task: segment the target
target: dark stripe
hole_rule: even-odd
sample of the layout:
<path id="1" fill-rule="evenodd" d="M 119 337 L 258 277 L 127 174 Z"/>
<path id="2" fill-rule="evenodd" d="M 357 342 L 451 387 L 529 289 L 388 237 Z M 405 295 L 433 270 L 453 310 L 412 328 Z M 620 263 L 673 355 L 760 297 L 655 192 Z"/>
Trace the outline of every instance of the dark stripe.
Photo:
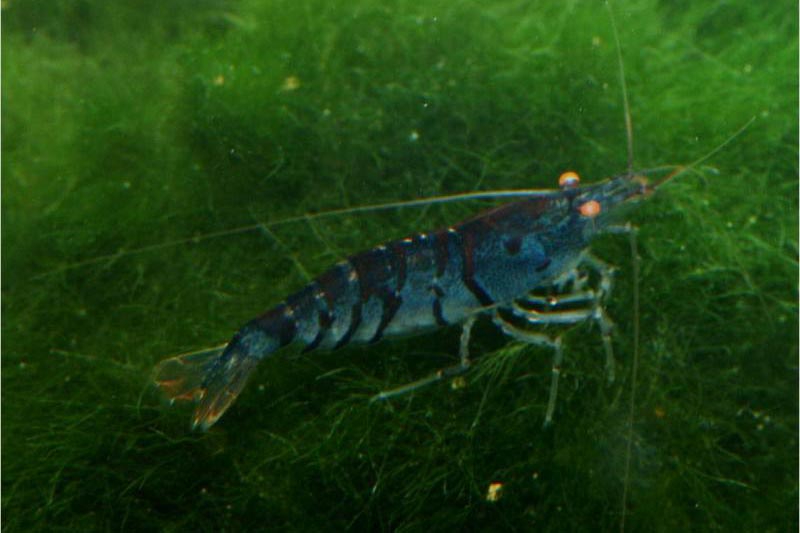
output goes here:
<path id="1" fill-rule="evenodd" d="M 382 246 L 353 256 L 349 260 L 351 267 L 356 273 L 358 280 L 362 302 L 366 302 L 372 295 L 379 294 L 384 290 L 388 282 L 392 277 L 394 269 L 394 257 L 388 248 Z"/>
<path id="2" fill-rule="evenodd" d="M 381 290 L 380 295 L 382 302 L 382 314 L 380 322 L 373 337 L 368 342 L 373 343 L 380 341 L 384 331 L 389 325 L 399 309 L 402 303 L 402 299 L 400 293 L 406 282 L 407 270 L 407 258 L 406 247 L 404 242 L 396 241 L 389 244 L 389 248 L 387 251 L 387 257 L 391 264 L 391 270 L 395 278 L 395 288 L 393 292 L 388 286 L 386 282 Z"/>
<path id="3" fill-rule="evenodd" d="M 350 319 L 350 323 L 348 329 L 339 341 L 335 344 L 334 349 L 340 348 L 348 343 L 360 325 L 362 318 L 362 302 L 364 298 L 363 290 L 365 285 L 362 281 L 358 270 L 353 263 L 353 258 L 351 258 L 349 267 L 348 278 L 349 285 L 357 284 L 357 290 L 353 291 L 354 295 L 360 293 L 362 297 L 357 297 L 356 301 L 351 310 Z M 352 279 L 350 276 L 354 273 L 355 275 Z"/>
<path id="4" fill-rule="evenodd" d="M 351 269 L 348 264 L 338 264 L 324 273 L 317 279 L 317 283 L 325 298 L 329 310 L 334 309 L 336 300 L 339 296 L 345 293 L 349 286 L 348 275 Z"/>
<path id="5" fill-rule="evenodd" d="M 504 240 L 503 243 L 506 250 L 511 256 L 518 254 L 521 249 L 522 238 L 518 236 L 509 237 Z"/>
<path id="6" fill-rule="evenodd" d="M 541 264 L 534 268 L 536 272 L 541 272 L 546 269 L 548 268 L 548 267 L 551 263 L 551 259 L 549 258 L 545 258 Z"/>
<path id="7" fill-rule="evenodd" d="M 382 300 L 383 304 L 381 320 L 374 335 L 369 341 L 369 343 L 375 343 L 381 339 L 384 331 L 396 314 L 401 305 L 402 301 L 398 294 L 387 293 Z"/>
<path id="8" fill-rule="evenodd" d="M 306 353 L 311 351 L 317 348 L 321 342 L 324 336 L 325 332 L 320 328 L 317 334 L 310 344 L 303 348 L 302 353 Z"/>
<path id="9" fill-rule="evenodd" d="M 297 324 L 295 320 L 284 317 L 284 318 L 279 329 L 279 340 L 280 346 L 286 346 L 294 340 L 296 334 L 297 328 Z"/>
<path id="10" fill-rule="evenodd" d="M 437 324 L 441 326 L 446 326 L 450 324 L 444 319 L 441 300 L 445 296 L 445 292 L 439 285 L 434 284 L 429 287 L 429 289 L 435 296 L 432 306 L 432 312 Z"/>
<path id="11" fill-rule="evenodd" d="M 352 269 L 347 263 L 340 263 L 322 274 L 316 281 L 316 289 L 315 294 L 322 294 L 321 301 L 317 300 L 318 318 L 320 326 L 320 330 L 314 340 L 306 347 L 304 351 L 309 351 L 313 349 L 323 340 L 325 335 L 335 321 L 335 311 L 337 298 L 343 295 L 349 290 L 350 283 L 348 276 Z M 324 309 L 320 306 L 324 304 Z"/>
<path id="12" fill-rule="evenodd" d="M 401 303 L 399 292 L 406 280 L 406 251 L 401 243 L 395 242 L 351 257 L 350 262 L 358 278 L 360 299 L 362 306 L 374 297 L 381 301 L 382 309 L 381 317 L 374 334 L 368 342 L 376 342 L 381 339 L 383 332 L 398 311 Z"/>
<path id="13" fill-rule="evenodd" d="M 474 249 L 473 237 L 470 231 L 466 231 L 461 234 L 462 238 L 463 262 L 462 278 L 465 285 L 473 294 L 483 306 L 489 306 L 495 303 L 487 292 L 474 278 L 475 271 L 474 266 L 474 259 L 473 255 Z"/>
<path id="14" fill-rule="evenodd" d="M 323 340 L 325 335 L 328 331 L 333 321 L 331 316 L 327 309 L 318 309 L 318 330 L 317 334 L 311 343 L 310 343 L 303 349 L 303 353 L 311 351 L 317 348 Z"/>
<path id="15" fill-rule="evenodd" d="M 436 277 L 442 277 L 444 274 L 449 260 L 448 243 L 448 236 L 449 232 L 445 229 L 434 234 L 435 242 L 435 257 L 437 270 L 436 271 Z"/>
<path id="16" fill-rule="evenodd" d="M 286 316 L 287 310 L 292 309 L 284 303 L 282 303 L 254 320 L 257 325 L 269 335 L 277 339 L 281 347 L 285 346 L 294 340 L 296 334 L 297 326 L 296 321 L 292 318 Z"/>
<path id="17" fill-rule="evenodd" d="M 328 312 L 319 308 L 320 304 L 328 305 L 325 301 L 325 291 L 320 287 L 319 282 L 315 280 L 306 288 L 306 297 L 307 301 L 313 303 L 315 309 L 317 309 L 318 315 L 318 330 L 314 339 L 302 349 L 303 353 L 308 352 L 318 347 L 323 339 L 327 329 L 323 327 L 321 317 L 321 312 Z M 322 293 L 322 299 L 316 296 Z"/>
<path id="18" fill-rule="evenodd" d="M 434 293 L 437 298 L 442 298 L 445 294 L 444 290 L 439 286 L 435 284 L 434 284 L 429 287 L 430 291 Z"/>
<path id="19" fill-rule="evenodd" d="M 433 314 L 435 318 L 437 324 L 441 326 L 446 326 L 450 324 L 444 319 L 441 301 L 439 298 L 436 298 L 433 303 Z"/>
<path id="20" fill-rule="evenodd" d="M 396 290 L 398 294 L 402 290 L 406 282 L 407 272 L 407 261 L 406 246 L 401 242 L 394 242 L 392 245 L 392 255 L 394 263 L 396 280 Z"/>
<path id="21" fill-rule="evenodd" d="M 349 328 L 342 338 L 338 341 L 334 347 L 334 349 L 340 348 L 348 343 L 359 326 L 361 322 L 362 314 L 362 305 L 359 299 L 353 307 L 351 312 Z"/>
<path id="22" fill-rule="evenodd" d="M 330 328 L 334 321 L 334 317 L 333 316 L 328 309 L 324 309 L 319 311 L 319 319 L 320 327 L 326 329 Z"/>

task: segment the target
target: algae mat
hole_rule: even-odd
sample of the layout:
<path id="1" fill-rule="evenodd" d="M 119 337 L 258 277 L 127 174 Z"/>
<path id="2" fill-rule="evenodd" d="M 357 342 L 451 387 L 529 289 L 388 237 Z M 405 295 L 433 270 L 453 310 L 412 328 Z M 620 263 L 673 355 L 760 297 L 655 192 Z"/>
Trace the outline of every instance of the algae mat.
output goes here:
<path id="1" fill-rule="evenodd" d="M 797 15 L 795 3 L 631 1 L 614 3 L 631 102 L 636 168 L 688 163 L 710 152 L 755 116 L 752 126 L 692 173 L 680 177 L 630 216 L 640 230 L 640 356 L 632 432 L 628 434 L 634 346 L 631 257 L 625 237 L 598 240 L 593 251 L 620 268 L 609 310 L 614 319 L 618 379 L 607 385 L 599 333 L 584 325 L 565 336 L 566 357 L 554 426 L 542 430 L 551 354 L 514 343 L 483 322 L 474 334 L 475 366 L 460 389 L 441 384 L 380 405 L 366 401 L 378 390 L 415 379 L 455 361 L 459 333 L 453 327 L 415 338 L 316 355 L 290 351 L 263 364 L 235 406 L 205 435 L 188 431 L 189 408 L 163 405 L 150 385 L 152 367 L 164 356 L 223 343 L 241 325 L 343 257 L 377 243 L 457 221 L 488 206 L 479 201 L 276 224 L 276 220 L 324 210 L 464 191 L 553 186 L 559 173 L 574 168 L 588 183 L 626 170 L 626 142 L 616 50 L 607 10 L 601 2 L 344 2 L 14 1 L 3 2 L 2 179 L 2 497 L 4 530 L 228 530 L 619 530 L 681 530 L 787 531 L 797 529 Z"/>

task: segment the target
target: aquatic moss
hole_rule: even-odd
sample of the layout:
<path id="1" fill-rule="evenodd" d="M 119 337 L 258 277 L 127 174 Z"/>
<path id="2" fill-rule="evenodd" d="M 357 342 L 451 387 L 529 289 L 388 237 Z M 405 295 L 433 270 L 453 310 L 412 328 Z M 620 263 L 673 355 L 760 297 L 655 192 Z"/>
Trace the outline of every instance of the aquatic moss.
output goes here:
<path id="1" fill-rule="evenodd" d="M 549 379 L 549 353 L 517 345 L 482 323 L 475 335 L 476 367 L 458 391 L 443 384 L 382 405 L 365 401 L 377 390 L 420 377 L 453 361 L 458 339 L 455 330 L 329 354 L 287 355 L 267 361 L 230 413 L 206 435 L 188 432 L 188 408 L 163 406 L 149 386 L 151 368 L 166 355 L 225 342 L 236 327 L 342 257 L 383 240 L 449 223 L 486 206 L 478 203 L 299 222 L 212 238 L 215 232 L 328 209 L 475 189 L 552 186 L 560 171 L 576 168 L 589 182 L 625 170 L 626 154 L 616 52 L 608 15 L 602 4 L 501 2 L 285 2 L 10 2 L 3 8 L 3 216 L 2 499 L 5 530 L 285 530 L 618 529 L 621 519 L 633 346 L 631 257 L 625 238 L 602 238 L 594 251 L 621 268 L 609 310 L 617 325 L 618 380 L 606 385 L 599 334 L 585 326 L 566 336 L 567 354 L 555 425 L 541 429 Z M 626 520 L 630 529 L 788 530 L 797 528 L 797 17 L 790 3 L 641 1 L 615 6 L 633 112 L 637 168 L 686 163 L 705 155 L 755 116 L 751 126 L 692 175 L 685 175 L 634 214 L 641 260 L 641 350 Z M 485 500 L 492 482 L 504 483 L 499 502 Z"/>

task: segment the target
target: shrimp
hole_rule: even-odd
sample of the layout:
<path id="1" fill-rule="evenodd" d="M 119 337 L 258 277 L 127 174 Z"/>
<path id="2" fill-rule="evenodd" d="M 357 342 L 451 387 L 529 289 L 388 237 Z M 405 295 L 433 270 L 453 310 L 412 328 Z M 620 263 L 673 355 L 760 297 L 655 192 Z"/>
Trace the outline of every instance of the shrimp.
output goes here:
<path id="1" fill-rule="evenodd" d="M 588 253 L 588 245 L 599 233 L 629 231 L 617 223 L 624 208 L 649 196 L 660 184 L 651 185 L 645 177 L 628 173 L 591 185 L 581 186 L 576 173 L 563 173 L 559 190 L 530 193 L 526 198 L 500 206 L 452 226 L 386 243 L 344 260 L 277 305 L 244 325 L 223 349 L 178 356 L 163 361 L 156 370 L 156 382 L 171 400 L 188 399 L 199 401 L 191 424 L 204 430 L 212 426 L 233 403 L 258 363 L 293 342 L 303 346 L 304 351 L 337 349 L 352 343 L 371 344 L 386 338 L 410 335 L 449 325 L 462 326 L 460 363 L 421 381 L 378 394 L 374 399 L 385 399 L 435 381 L 461 373 L 469 367 L 468 343 L 472 326 L 478 317 L 486 314 L 510 337 L 526 343 L 551 346 L 555 350 L 553 379 L 545 422 L 552 421 L 562 349 L 560 339 L 525 330 L 519 323 L 534 325 L 573 324 L 591 319 L 600 326 L 610 369 L 614 367 L 610 340 L 611 322 L 601 304 L 611 288 L 612 268 Z M 587 289 L 578 270 L 585 267 L 595 270 L 601 278 L 598 290 Z M 570 286 L 569 292 L 543 299 L 542 290 Z"/>
<path id="2" fill-rule="evenodd" d="M 661 186 L 713 156 L 747 128 L 752 120 L 709 154 L 653 183 L 646 175 L 634 172 L 632 125 L 618 36 L 611 16 L 616 41 L 628 144 L 628 172 L 593 184 L 581 185 L 577 172 L 564 172 L 558 180 L 559 188 L 551 190 L 519 190 L 472 193 L 328 211 L 315 216 L 322 216 L 475 198 L 521 197 L 514 201 L 447 227 L 391 241 L 348 257 L 270 309 L 243 325 L 224 347 L 170 357 L 156 366 L 154 381 L 170 401 L 185 400 L 197 402 L 191 427 L 208 431 L 233 404 L 259 363 L 291 344 L 301 345 L 304 352 L 338 349 L 350 344 L 374 344 L 382 339 L 417 334 L 447 326 L 461 326 L 460 362 L 417 381 L 379 393 L 372 400 L 384 400 L 466 372 L 470 366 L 469 347 L 471 329 L 479 317 L 488 315 L 503 333 L 522 343 L 549 347 L 554 351 L 551 382 L 544 423 L 550 425 L 554 414 L 563 352 L 561 338 L 530 329 L 590 321 L 598 324 L 604 347 L 609 381 L 614 379 L 614 358 L 611 340 L 613 324 L 603 305 L 611 290 L 614 268 L 590 253 L 589 246 L 594 238 L 605 233 L 633 233 L 634 229 L 623 220 L 630 207 L 651 196 Z M 594 287 L 587 283 L 589 270 L 600 280 Z"/>

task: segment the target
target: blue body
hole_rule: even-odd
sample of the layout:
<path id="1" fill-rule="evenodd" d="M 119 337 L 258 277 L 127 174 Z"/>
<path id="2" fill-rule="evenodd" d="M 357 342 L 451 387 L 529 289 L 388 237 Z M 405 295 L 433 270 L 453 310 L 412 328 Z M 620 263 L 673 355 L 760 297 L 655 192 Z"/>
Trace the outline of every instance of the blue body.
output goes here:
<path id="1" fill-rule="evenodd" d="M 552 211 L 569 210 L 568 199 L 562 199 L 536 198 L 514 202 L 452 227 L 391 242 L 354 256 L 338 264 L 280 305 L 250 322 L 243 333 L 256 335 L 265 330 L 273 337 L 284 336 L 285 342 L 298 341 L 310 349 L 319 348 L 330 349 L 352 342 L 374 342 L 384 337 L 418 333 L 435 327 L 461 323 L 468 317 L 488 308 L 508 303 L 535 287 L 546 284 L 574 266 L 586 244 L 583 232 L 569 228 L 582 223 L 580 214 L 558 217 L 559 223 L 553 224 Z"/>
<path id="2" fill-rule="evenodd" d="M 461 323 L 472 316 L 510 303 L 535 288 L 545 286 L 574 269 L 593 236 L 605 230 L 619 212 L 619 205 L 648 195 L 652 190 L 643 179 L 628 174 L 586 187 L 566 186 L 561 190 L 542 192 L 484 213 L 448 228 L 393 241 L 348 258 L 240 329 L 221 354 L 172 358 L 162 363 L 157 382 L 174 398 L 199 398 L 194 424 L 206 428 L 217 420 L 238 395 L 258 361 L 295 341 L 308 349 L 334 349 L 353 342 L 372 343 L 385 337 L 414 334 L 442 326 Z"/>

